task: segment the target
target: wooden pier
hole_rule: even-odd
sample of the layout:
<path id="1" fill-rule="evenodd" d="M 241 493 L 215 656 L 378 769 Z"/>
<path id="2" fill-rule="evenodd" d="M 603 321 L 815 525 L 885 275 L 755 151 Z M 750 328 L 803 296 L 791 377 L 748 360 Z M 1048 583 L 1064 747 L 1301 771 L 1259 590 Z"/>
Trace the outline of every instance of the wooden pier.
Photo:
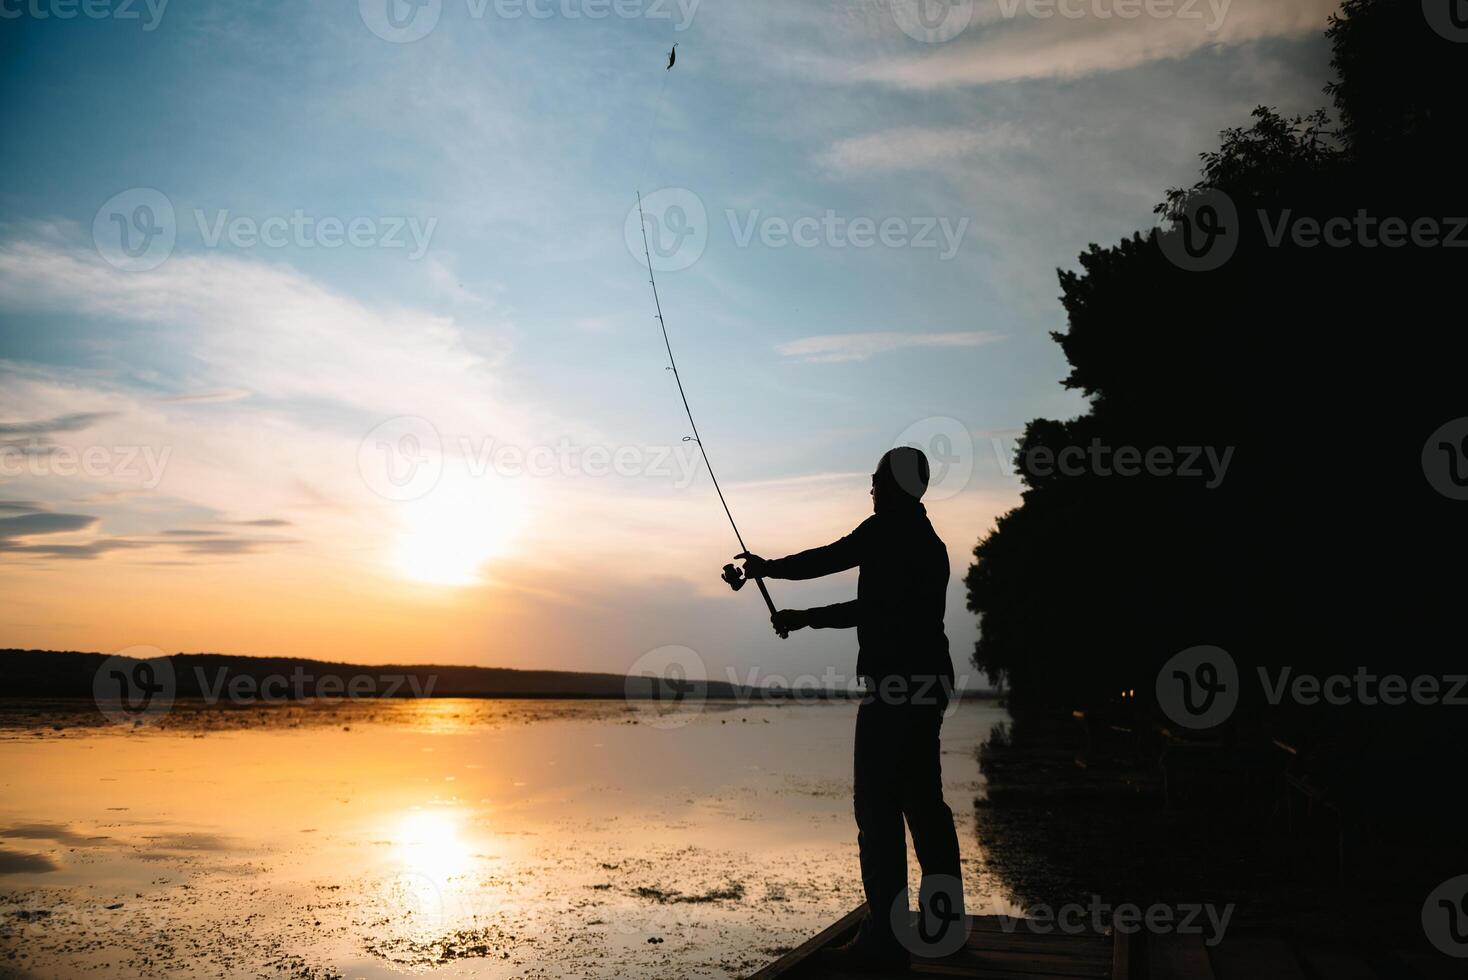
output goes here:
<path id="1" fill-rule="evenodd" d="M 1100 933 L 1060 933 L 1052 928 L 1037 930 L 1026 920 L 995 916 L 972 916 L 968 942 L 961 951 L 943 959 L 915 959 L 908 973 L 891 973 L 893 978 L 909 976 L 975 980 L 1450 980 L 1468 979 L 1468 961 L 1451 959 L 1429 948 L 1367 952 L 1303 945 L 1265 934 L 1231 934 L 1211 949 L 1199 935 Z M 760 980 L 861 980 L 857 975 L 838 972 L 821 962 L 820 951 L 852 939 L 866 910 L 862 906 L 747 979 Z"/>

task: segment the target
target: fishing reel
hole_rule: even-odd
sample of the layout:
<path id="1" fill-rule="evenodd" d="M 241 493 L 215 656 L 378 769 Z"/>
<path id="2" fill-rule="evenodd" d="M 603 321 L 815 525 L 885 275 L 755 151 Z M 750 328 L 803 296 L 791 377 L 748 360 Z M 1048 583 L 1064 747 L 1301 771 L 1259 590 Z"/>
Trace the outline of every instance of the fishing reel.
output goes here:
<path id="1" fill-rule="evenodd" d="M 721 578 L 730 586 L 733 591 L 739 591 L 748 580 L 742 569 L 731 563 L 723 566 Z"/>
<path id="2" fill-rule="evenodd" d="M 720 578 L 729 585 L 733 591 L 739 591 L 747 582 L 752 580 L 742 569 L 731 563 L 724 566 Z M 776 611 L 775 607 L 763 582 L 758 579 L 753 579 L 760 590 L 763 599 L 773 619 Z M 776 633 L 783 639 L 788 638 L 788 631 L 776 629 Z"/>

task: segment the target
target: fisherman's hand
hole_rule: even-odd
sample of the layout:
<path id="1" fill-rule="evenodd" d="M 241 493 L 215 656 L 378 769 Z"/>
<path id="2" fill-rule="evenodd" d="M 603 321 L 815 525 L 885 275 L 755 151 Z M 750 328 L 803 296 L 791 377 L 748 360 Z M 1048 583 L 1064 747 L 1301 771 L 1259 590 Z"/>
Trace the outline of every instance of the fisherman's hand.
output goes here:
<path id="1" fill-rule="evenodd" d="M 734 557 L 745 562 L 743 570 L 747 578 L 766 578 L 766 560 L 759 556 L 748 552 L 742 552 Z"/>
<path id="2" fill-rule="evenodd" d="M 792 632 L 809 626 L 809 610 L 779 610 L 770 618 L 776 632 L 783 633 Z"/>

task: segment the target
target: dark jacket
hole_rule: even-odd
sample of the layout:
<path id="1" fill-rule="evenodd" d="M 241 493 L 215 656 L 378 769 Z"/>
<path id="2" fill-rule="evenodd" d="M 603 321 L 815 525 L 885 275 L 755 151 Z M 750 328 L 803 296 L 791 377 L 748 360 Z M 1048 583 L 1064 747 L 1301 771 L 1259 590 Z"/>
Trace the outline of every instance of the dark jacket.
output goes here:
<path id="1" fill-rule="evenodd" d="M 951 683 L 954 675 L 943 621 L 949 570 L 946 547 L 934 531 L 920 503 L 889 513 L 875 514 L 835 543 L 766 562 L 766 577 L 797 580 L 814 578 L 860 566 L 857 600 L 809 610 L 812 628 L 857 628 L 859 649 L 857 673 L 880 682 L 884 677 L 940 677 Z"/>

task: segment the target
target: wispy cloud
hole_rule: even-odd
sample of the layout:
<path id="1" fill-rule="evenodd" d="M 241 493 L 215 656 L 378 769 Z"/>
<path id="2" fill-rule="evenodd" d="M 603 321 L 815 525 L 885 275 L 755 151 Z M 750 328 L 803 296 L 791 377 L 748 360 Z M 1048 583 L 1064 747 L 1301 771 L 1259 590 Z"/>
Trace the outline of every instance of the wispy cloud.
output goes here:
<path id="1" fill-rule="evenodd" d="M 1010 124 L 998 124 L 981 129 L 901 127 L 839 140 L 821 154 L 819 161 L 831 169 L 844 172 L 889 172 L 925 169 L 957 163 L 974 156 L 1027 145 L 1028 136 Z"/>
<path id="2" fill-rule="evenodd" d="M 777 347 L 778 353 L 812 362 L 827 363 L 865 360 L 875 355 L 910 348 L 957 348 L 982 346 L 1002 339 L 1000 335 L 985 331 L 972 331 L 921 333 L 904 333 L 892 331 L 882 331 L 814 336 L 785 343 Z"/>
<path id="3" fill-rule="evenodd" d="M 34 541 L 38 537 L 74 534 L 93 530 L 100 525 L 100 518 L 90 515 L 38 511 L 0 518 L 0 552 L 44 559 L 91 560 L 111 552 L 145 549 L 165 549 L 184 556 L 206 556 L 256 554 L 279 546 L 298 543 L 292 539 L 276 537 L 253 537 L 231 536 L 222 531 L 190 529 L 165 529 L 158 538 L 138 537 L 101 537 L 85 542 Z"/>
<path id="4" fill-rule="evenodd" d="M 250 391 L 243 389 L 224 389 L 226 390 L 182 394 L 164 397 L 158 400 L 163 402 L 180 403 L 196 403 L 229 402 L 242 400 L 250 396 Z"/>
<path id="5" fill-rule="evenodd" d="M 112 413 L 102 412 L 90 412 L 86 413 L 72 413 L 45 419 L 15 422 L 0 422 L 0 435 L 43 435 L 52 433 L 81 431 L 90 428 L 99 422 L 111 417 Z"/>
<path id="6" fill-rule="evenodd" d="M 55 513 L 27 513 L 16 516 L 0 518 L 0 542 L 23 536 L 69 533 L 88 529 L 98 521 L 97 517 L 88 515 Z"/>
<path id="7" fill-rule="evenodd" d="M 975 22 L 954 39 L 923 52 L 875 59 L 853 69 L 850 79 L 884 83 L 903 89 L 934 90 L 1036 78 L 1077 78 L 1101 72 L 1125 70 L 1156 61 L 1182 58 L 1202 50 L 1273 38 L 1298 37 L 1322 31 L 1328 16 L 1339 7 L 1338 0 L 1215 0 L 1190 6 L 1185 17 L 1182 4 L 1172 5 L 1167 16 L 1117 16 L 1113 0 L 1097 0 L 1073 5 L 1079 16 L 1064 15 L 1054 4 L 1028 3 L 1024 0 L 997 0 L 976 5 Z"/>

